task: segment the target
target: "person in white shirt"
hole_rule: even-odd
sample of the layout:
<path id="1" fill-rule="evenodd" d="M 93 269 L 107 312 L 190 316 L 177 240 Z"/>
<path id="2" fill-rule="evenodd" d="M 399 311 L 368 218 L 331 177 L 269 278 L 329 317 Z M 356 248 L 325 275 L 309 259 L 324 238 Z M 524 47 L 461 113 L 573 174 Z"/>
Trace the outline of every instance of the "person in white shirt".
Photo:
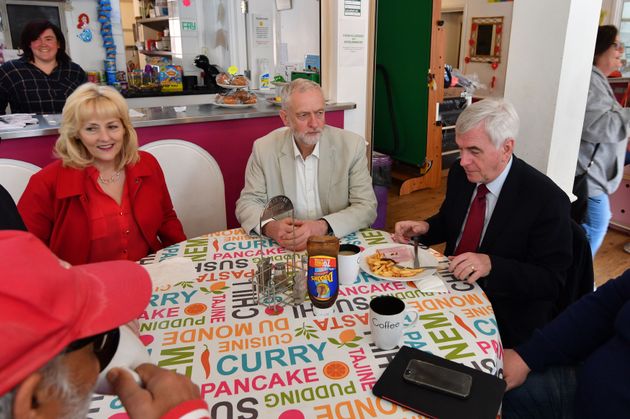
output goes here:
<path id="1" fill-rule="evenodd" d="M 377 205 L 367 164 L 365 140 L 355 133 L 325 125 L 325 104 L 323 92 L 318 84 L 305 79 L 296 79 L 284 88 L 280 116 L 285 126 L 255 141 L 246 169 L 244 187 L 236 204 L 236 216 L 246 233 L 261 233 L 273 239 L 285 248 L 299 251 L 305 249 L 308 237 L 315 235 L 333 234 L 340 237 L 365 227 L 369 227 L 375 219 Z M 281 220 L 263 220 L 262 231 L 259 231 L 260 218 L 265 204 L 276 195 L 286 195 L 292 202 L 295 209 L 295 219 L 285 218 Z"/>

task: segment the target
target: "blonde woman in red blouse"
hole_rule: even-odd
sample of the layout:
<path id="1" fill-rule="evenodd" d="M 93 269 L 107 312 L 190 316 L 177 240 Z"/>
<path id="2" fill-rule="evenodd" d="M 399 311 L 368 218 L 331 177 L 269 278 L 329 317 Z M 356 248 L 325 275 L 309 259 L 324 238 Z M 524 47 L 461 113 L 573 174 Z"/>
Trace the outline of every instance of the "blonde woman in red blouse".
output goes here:
<path id="1" fill-rule="evenodd" d="M 164 247 L 186 239 L 182 226 L 175 213 L 160 166 L 153 156 L 138 149 L 137 135 L 131 124 L 125 99 L 114 88 L 86 83 L 69 96 L 63 111 L 60 136 L 55 145 L 55 153 L 59 159 L 32 176 L 27 187 L 18 204 L 18 208 L 27 228 L 49 246 L 58 257 L 73 264 L 79 264 L 118 259 L 137 260 Z"/>

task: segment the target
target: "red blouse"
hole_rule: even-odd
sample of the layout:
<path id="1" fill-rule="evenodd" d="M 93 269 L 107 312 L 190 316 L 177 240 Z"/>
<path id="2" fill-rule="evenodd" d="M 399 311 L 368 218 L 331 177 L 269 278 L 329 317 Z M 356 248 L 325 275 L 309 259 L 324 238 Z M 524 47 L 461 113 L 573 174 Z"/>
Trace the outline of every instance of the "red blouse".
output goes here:
<path id="1" fill-rule="evenodd" d="M 95 262 L 120 259 L 136 261 L 147 255 L 150 249 L 149 245 L 143 237 L 131 210 L 128 189 L 125 182 L 120 206 L 112 197 L 104 192 L 98 182 L 98 171 L 93 167 L 88 167 L 86 170 L 91 181 L 86 183 L 86 193 L 88 197 L 88 217 L 92 225 L 90 241 L 90 261 Z"/>

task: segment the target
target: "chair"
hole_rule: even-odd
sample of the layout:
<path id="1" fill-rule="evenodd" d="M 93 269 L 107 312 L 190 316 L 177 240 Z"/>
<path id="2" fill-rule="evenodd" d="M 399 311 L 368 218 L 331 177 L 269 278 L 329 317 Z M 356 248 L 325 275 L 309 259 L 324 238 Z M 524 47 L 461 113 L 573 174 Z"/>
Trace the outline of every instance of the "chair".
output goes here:
<path id="1" fill-rule="evenodd" d="M 9 193 L 16 204 L 19 200 L 27 185 L 30 178 L 34 173 L 38 172 L 41 168 L 33 164 L 19 160 L 9 159 L 0 159 L 0 183 Z"/>
<path id="2" fill-rule="evenodd" d="M 215 159 L 206 151 L 200 147 L 187 141 L 170 139 L 151 142 L 139 148 L 150 153 L 157 159 L 164 173 L 167 186 L 176 212 L 183 225 L 187 237 L 195 237 L 205 234 L 226 229 L 226 214 L 224 184 L 222 173 Z"/>
<path id="3" fill-rule="evenodd" d="M 563 311 L 570 305 L 585 295 L 593 291 L 594 285 L 594 275 L 592 255 L 590 248 L 584 229 L 573 220 L 571 220 L 572 232 L 573 237 L 572 242 L 573 259 L 567 273 L 566 282 L 555 305 L 555 315 L 559 314 Z"/>

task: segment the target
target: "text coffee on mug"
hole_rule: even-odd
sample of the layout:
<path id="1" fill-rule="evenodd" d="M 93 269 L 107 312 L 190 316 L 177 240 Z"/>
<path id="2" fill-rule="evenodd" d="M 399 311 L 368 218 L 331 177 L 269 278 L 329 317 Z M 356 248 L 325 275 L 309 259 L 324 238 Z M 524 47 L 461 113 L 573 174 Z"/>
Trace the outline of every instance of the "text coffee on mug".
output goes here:
<path id="1" fill-rule="evenodd" d="M 397 297 L 389 296 L 378 296 L 370 301 L 370 318 L 369 318 L 371 334 L 373 340 L 377 347 L 381 349 L 392 349 L 398 345 L 405 329 L 414 325 L 418 320 L 418 312 L 410 310 L 405 310 L 405 303 Z M 409 323 L 405 325 L 405 318 L 408 316 L 414 319 Z"/>

